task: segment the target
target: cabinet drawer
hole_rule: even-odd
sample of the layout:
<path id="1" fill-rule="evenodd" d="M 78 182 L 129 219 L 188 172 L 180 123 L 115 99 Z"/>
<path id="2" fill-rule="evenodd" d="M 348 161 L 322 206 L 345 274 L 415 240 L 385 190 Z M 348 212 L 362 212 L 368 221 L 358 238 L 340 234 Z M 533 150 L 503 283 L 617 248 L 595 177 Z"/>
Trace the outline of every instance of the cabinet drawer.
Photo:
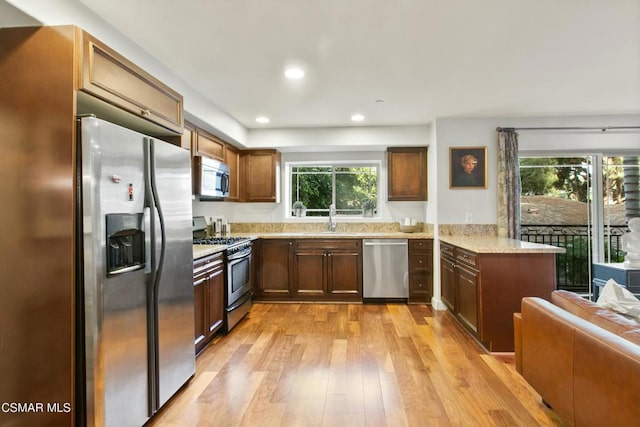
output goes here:
<path id="1" fill-rule="evenodd" d="M 193 271 L 194 279 L 199 276 L 204 275 L 208 273 L 212 273 L 218 270 L 223 270 L 224 266 L 222 253 L 215 254 L 201 258 L 194 261 Z"/>
<path id="2" fill-rule="evenodd" d="M 134 64 L 87 33 L 83 33 L 82 69 L 80 85 L 80 89 L 138 116 L 160 125 L 177 133 L 183 133 L 183 97 L 179 94 Z"/>
<path id="3" fill-rule="evenodd" d="M 297 249 L 324 250 L 325 249 L 350 250 L 361 250 L 361 240 L 341 239 L 300 239 L 295 241 L 294 247 Z"/>
<path id="4" fill-rule="evenodd" d="M 409 257 L 409 272 L 430 272 L 431 268 L 429 260 L 426 254 L 410 254 Z"/>
<path id="5" fill-rule="evenodd" d="M 432 240 L 424 240 L 408 239 L 409 251 L 418 252 L 431 252 L 433 248 L 433 244 Z"/>
<path id="6" fill-rule="evenodd" d="M 459 248 L 456 248 L 455 255 L 456 253 L 456 260 L 469 266 L 477 269 L 477 255 L 476 253 Z"/>
<path id="7" fill-rule="evenodd" d="M 431 293 L 431 287 L 430 276 L 426 275 L 422 276 L 420 275 L 413 277 L 409 278 L 409 289 L 413 292 L 422 291 Z"/>
<path id="8" fill-rule="evenodd" d="M 443 242 L 440 242 L 440 248 L 441 256 L 449 257 L 451 258 L 455 258 L 454 247 L 454 246 L 448 244 Z"/>

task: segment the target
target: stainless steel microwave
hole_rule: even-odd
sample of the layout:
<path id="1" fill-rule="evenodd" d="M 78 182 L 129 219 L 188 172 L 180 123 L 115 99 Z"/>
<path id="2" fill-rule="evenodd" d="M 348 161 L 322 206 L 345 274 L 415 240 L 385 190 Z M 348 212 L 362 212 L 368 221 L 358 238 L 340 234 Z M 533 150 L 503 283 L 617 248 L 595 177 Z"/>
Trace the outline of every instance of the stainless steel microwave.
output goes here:
<path id="1" fill-rule="evenodd" d="M 200 156 L 194 156 L 194 167 L 197 175 L 196 184 L 196 194 L 203 200 L 218 200 L 229 196 L 229 180 L 230 170 L 228 165 L 220 161 Z"/>

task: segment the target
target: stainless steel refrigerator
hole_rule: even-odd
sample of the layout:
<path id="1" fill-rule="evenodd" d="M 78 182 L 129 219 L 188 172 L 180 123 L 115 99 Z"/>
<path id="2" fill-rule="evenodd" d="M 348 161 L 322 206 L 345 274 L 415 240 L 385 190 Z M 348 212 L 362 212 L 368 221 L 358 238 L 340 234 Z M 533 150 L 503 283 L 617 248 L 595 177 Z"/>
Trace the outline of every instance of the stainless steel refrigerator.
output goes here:
<path id="1" fill-rule="evenodd" d="M 87 425 L 124 426 L 141 426 L 183 385 L 193 376 L 195 371 L 192 269 L 192 225 L 190 155 L 188 151 L 167 143 L 93 117 L 78 118 L 80 160 L 78 182 L 81 187 L 79 205 L 82 230 L 78 230 L 81 300 L 84 301 L 79 329 L 84 331 L 80 357 L 84 363 L 83 374 L 84 396 Z"/>

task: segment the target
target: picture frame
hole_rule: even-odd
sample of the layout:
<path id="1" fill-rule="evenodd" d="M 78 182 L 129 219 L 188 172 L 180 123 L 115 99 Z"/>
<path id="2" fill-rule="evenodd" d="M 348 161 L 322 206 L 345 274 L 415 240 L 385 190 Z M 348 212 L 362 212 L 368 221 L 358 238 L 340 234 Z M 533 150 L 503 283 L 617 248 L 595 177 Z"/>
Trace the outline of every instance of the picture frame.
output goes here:
<path id="1" fill-rule="evenodd" d="M 487 146 L 468 146 L 466 147 L 450 147 L 450 160 L 449 164 L 450 176 L 450 189 L 487 189 Z"/>

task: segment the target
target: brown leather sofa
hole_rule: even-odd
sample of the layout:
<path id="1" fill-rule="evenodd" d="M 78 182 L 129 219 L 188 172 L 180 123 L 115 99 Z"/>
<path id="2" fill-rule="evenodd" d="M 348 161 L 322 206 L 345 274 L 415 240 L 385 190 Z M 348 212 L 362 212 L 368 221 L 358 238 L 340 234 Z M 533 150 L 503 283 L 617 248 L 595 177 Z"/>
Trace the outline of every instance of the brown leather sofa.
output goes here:
<path id="1" fill-rule="evenodd" d="M 640 426 L 640 323 L 636 321 L 599 306 L 573 293 L 565 291 L 554 291 L 551 296 L 551 302 L 535 297 L 522 298 L 521 313 L 514 313 L 515 353 L 517 370 L 540 395 L 545 403 L 558 413 L 565 422 L 572 426 Z"/>

